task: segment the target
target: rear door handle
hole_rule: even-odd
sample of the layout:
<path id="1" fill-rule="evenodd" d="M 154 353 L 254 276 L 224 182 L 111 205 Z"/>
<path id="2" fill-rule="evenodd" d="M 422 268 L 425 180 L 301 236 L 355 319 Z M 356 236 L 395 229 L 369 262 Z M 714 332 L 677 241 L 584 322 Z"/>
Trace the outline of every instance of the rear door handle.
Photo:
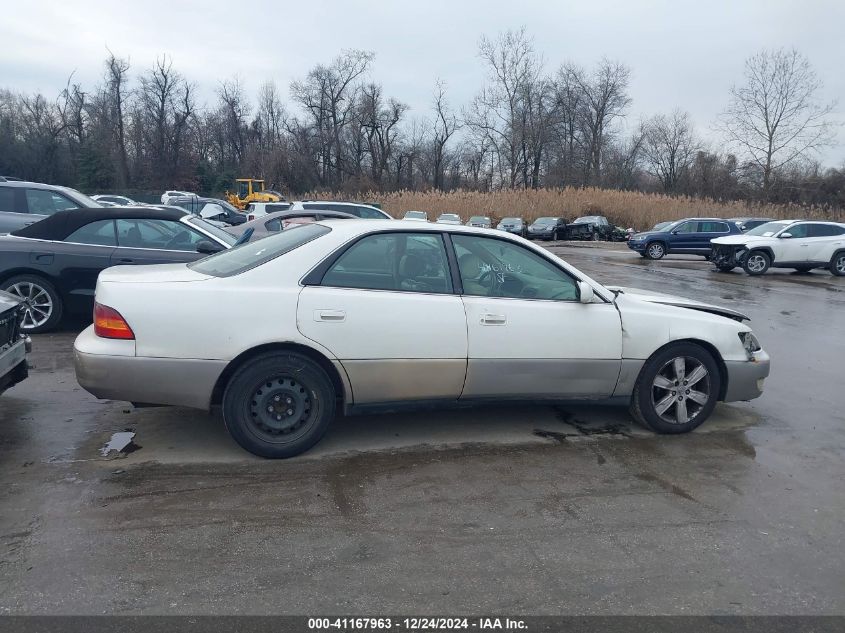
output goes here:
<path id="1" fill-rule="evenodd" d="M 498 314 L 485 313 L 481 315 L 481 325 L 505 325 L 507 321 L 506 315 Z"/>
<path id="2" fill-rule="evenodd" d="M 314 317 L 315 321 L 328 322 L 341 322 L 345 320 L 346 316 L 345 311 L 339 310 L 316 310 L 314 313 Z"/>
<path id="3" fill-rule="evenodd" d="M 135 260 L 130 258 L 120 258 L 119 260 L 118 258 L 118 263 L 125 264 L 129 264 L 134 263 Z"/>

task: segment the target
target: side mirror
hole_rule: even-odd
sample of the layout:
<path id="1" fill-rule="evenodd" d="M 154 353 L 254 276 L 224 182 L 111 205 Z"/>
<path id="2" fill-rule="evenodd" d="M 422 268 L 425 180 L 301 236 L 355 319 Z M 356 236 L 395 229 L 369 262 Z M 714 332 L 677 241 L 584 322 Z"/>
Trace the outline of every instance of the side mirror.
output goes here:
<path id="1" fill-rule="evenodd" d="M 788 239 L 793 237 L 793 235 L 792 234 L 788 232 L 783 232 L 785 233 L 781 233 L 779 237 L 782 239 Z"/>
<path id="2" fill-rule="evenodd" d="M 195 249 L 197 253 L 208 254 L 213 254 L 219 252 L 223 250 L 222 246 L 216 243 L 209 240 L 200 240 L 196 245 Z"/>
<path id="3" fill-rule="evenodd" d="M 593 302 L 594 297 L 594 293 L 593 289 L 590 285 L 583 281 L 579 281 L 578 285 L 580 297 L 580 302 L 584 304 L 588 304 Z"/>

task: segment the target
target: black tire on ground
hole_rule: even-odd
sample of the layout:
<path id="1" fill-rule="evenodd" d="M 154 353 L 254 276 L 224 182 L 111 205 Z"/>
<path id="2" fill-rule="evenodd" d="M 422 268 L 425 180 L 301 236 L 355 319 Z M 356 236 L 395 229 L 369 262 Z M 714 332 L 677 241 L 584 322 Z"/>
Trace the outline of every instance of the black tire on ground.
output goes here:
<path id="1" fill-rule="evenodd" d="M 798 266 L 793 268 L 798 272 L 801 273 L 807 273 L 811 271 L 814 267 L 812 266 Z"/>
<path id="2" fill-rule="evenodd" d="M 557 229 L 552 232 L 552 238 L 551 236 L 552 241 L 558 241 L 558 237 L 559 237 Z"/>
<path id="3" fill-rule="evenodd" d="M 629 410 L 636 421 L 654 432 L 664 434 L 677 434 L 689 432 L 704 422 L 711 414 L 717 402 L 721 387 L 721 374 L 717 362 L 707 350 L 697 344 L 680 342 L 668 345 L 655 353 L 644 365 L 637 379 L 631 399 Z M 677 364 L 683 362 L 683 378 L 677 381 Z M 693 384 L 683 383 L 684 377 Z"/>
<path id="4" fill-rule="evenodd" d="M 725 273 L 730 272 L 734 270 L 735 266 L 731 265 L 717 265 L 718 272 L 719 271 Z"/>
<path id="5" fill-rule="evenodd" d="M 330 378 L 320 366 L 302 354 L 290 352 L 271 352 L 252 359 L 237 369 L 227 384 L 223 399 L 223 415 L 226 428 L 239 445 L 253 454 L 268 458 L 286 458 L 305 452 L 323 437 L 335 416 L 336 394 Z"/>
<path id="6" fill-rule="evenodd" d="M 831 260 L 830 264 L 829 269 L 832 274 L 836 276 L 845 276 L 845 251 L 841 251 L 836 253 L 835 253 Z"/>
<path id="7" fill-rule="evenodd" d="M 648 243 L 645 250 L 646 257 L 650 259 L 657 260 L 661 259 L 665 256 L 666 252 L 665 246 L 661 241 Z"/>
<path id="8" fill-rule="evenodd" d="M 743 268 L 747 274 L 756 276 L 764 274 L 769 268 L 771 264 L 771 258 L 765 251 L 759 250 L 755 250 L 750 252 L 743 262 Z"/>
<path id="9" fill-rule="evenodd" d="M 0 288 L 26 301 L 26 312 L 22 329 L 27 333 L 41 333 L 53 330 L 61 320 L 63 312 L 63 305 L 61 297 L 53 284 L 46 279 L 37 275 L 24 274 L 12 277 L 0 284 Z"/>

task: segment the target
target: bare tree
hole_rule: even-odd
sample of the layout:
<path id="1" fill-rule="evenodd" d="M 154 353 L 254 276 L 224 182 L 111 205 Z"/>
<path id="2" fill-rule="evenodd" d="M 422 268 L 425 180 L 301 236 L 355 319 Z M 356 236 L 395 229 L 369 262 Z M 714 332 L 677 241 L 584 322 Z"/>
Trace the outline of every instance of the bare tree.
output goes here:
<path id="1" fill-rule="evenodd" d="M 720 127 L 730 141 L 736 144 L 762 172 L 762 188 L 764 196 L 768 197 L 775 173 L 782 167 L 832 142 L 832 123 L 828 118 L 835 104 L 820 103 L 817 94 L 822 85 L 807 59 L 795 50 L 780 49 L 771 51 L 764 50 L 746 60 L 743 85 L 731 87 L 731 100 L 720 120 Z"/>
<path id="2" fill-rule="evenodd" d="M 434 189 L 442 189 L 444 185 L 444 168 L 446 161 L 446 146 L 450 139 L 461 126 L 456 115 L 452 112 L 446 99 L 446 82 L 437 78 L 435 86 L 433 106 L 434 116 L 433 115 L 431 146 L 432 152 L 433 185 Z"/>
<path id="3" fill-rule="evenodd" d="M 585 182 L 597 184 L 601 182 L 602 154 L 609 135 L 611 123 L 623 115 L 631 101 L 627 93 L 630 71 L 623 63 L 603 59 L 592 73 L 587 73 L 576 67 L 571 67 L 567 70 L 570 82 L 580 90 L 581 96 L 580 119 L 584 134 L 587 153 L 587 160 L 585 166 Z"/>
<path id="4" fill-rule="evenodd" d="M 130 180 L 126 142 L 125 119 L 125 107 L 128 96 L 128 73 L 130 66 L 129 61 L 121 58 L 117 58 L 110 50 L 106 64 L 106 88 L 105 92 L 107 111 L 117 145 L 119 184 L 124 187 L 128 186 Z"/>
<path id="5" fill-rule="evenodd" d="M 644 123 L 642 128 L 643 140 L 642 152 L 647 169 L 651 174 L 660 180 L 664 192 L 674 192 L 679 184 L 679 180 L 686 174 L 693 163 L 700 148 L 688 113 L 676 110 L 670 115 L 656 115 Z"/>

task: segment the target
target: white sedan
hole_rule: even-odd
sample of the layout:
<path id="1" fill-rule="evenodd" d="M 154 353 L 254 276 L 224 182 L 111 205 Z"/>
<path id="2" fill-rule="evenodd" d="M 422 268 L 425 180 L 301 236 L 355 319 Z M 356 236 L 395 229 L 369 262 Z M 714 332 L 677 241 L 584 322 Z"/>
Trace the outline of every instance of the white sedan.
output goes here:
<path id="1" fill-rule="evenodd" d="M 603 286 L 548 252 L 517 236 L 492 230 L 404 221 L 335 220 L 304 225 L 189 264 L 109 268 L 100 274 L 96 291 L 95 322 L 74 342 L 77 381 L 96 397 L 207 409 L 220 405 L 227 428 L 241 446 L 263 457 L 287 457 L 306 451 L 323 436 L 339 408 L 348 413 L 430 404 L 494 401 L 611 401 L 626 405 L 638 421 L 658 433 L 682 433 L 694 429 L 710 415 L 718 401 L 750 400 L 761 395 L 770 360 L 738 312 L 679 298 Z M 247 328 L 239 326 L 244 314 L 262 315 Z"/>

